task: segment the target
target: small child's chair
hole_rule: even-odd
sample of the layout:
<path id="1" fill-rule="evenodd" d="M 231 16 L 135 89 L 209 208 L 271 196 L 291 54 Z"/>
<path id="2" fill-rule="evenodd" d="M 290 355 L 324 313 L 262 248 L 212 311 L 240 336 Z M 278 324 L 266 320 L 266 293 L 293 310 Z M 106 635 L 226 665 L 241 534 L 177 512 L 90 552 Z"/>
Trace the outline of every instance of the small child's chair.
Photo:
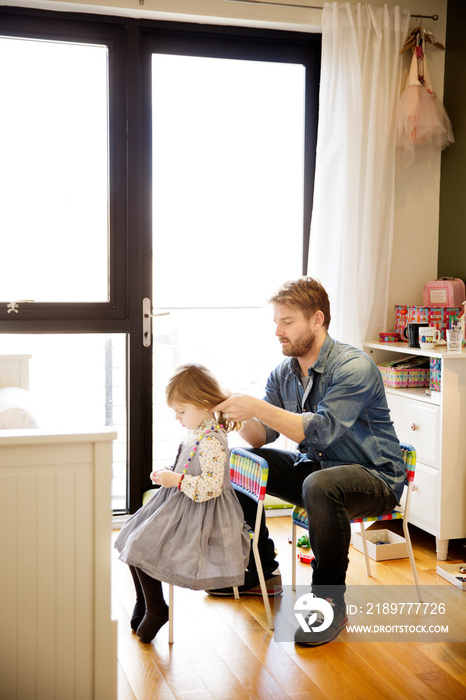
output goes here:
<path id="1" fill-rule="evenodd" d="M 261 518 L 263 513 L 268 475 L 268 465 L 266 460 L 239 447 L 231 449 L 230 464 L 230 479 L 234 488 L 257 502 L 257 512 L 253 532 L 252 547 L 263 598 L 269 629 L 273 630 L 273 619 L 261 562 L 258 550 L 258 541 Z"/>
<path id="2" fill-rule="evenodd" d="M 258 502 L 256 521 L 252 543 L 255 560 L 260 582 L 269 628 L 273 630 L 273 620 L 260 558 L 258 552 L 257 542 L 259 531 L 259 526 L 263 508 L 263 503 L 265 496 L 268 474 L 268 464 L 263 458 L 255 456 L 240 448 L 232 448 L 230 459 L 230 480 L 233 487 Z M 168 640 L 171 645 L 174 641 L 174 586 L 169 584 L 169 629 Z M 235 599 L 239 599 L 238 587 L 233 587 Z"/>
<path id="3" fill-rule="evenodd" d="M 360 531 L 364 553 L 366 566 L 367 576 L 371 576 L 371 570 L 364 525 L 363 523 L 371 521 L 402 519 L 403 523 L 403 531 L 406 542 L 409 559 L 419 601 L 421 601 L 421 596 L 417 571 L 411 542 L 408 527 L 409 508 L 415 471 L 416 459 L 416 453 L 414 447 L 408 444 L 401 443 L 401 447 L 406 469 L 406 477 L 405 481 L 406 491 L 406 495 L 404 507 L 398 507 L 390 513 L 382 516 L 370 516 L 362 518 L 355 518 L 350 520 L 351 523 L 360 523 Z M 308 522 L 306 510 L 303 508 L 295 507 L 292 512 L 292 590 L 296 590 L 296 528 L 300 527 L 308 530 Z"/>

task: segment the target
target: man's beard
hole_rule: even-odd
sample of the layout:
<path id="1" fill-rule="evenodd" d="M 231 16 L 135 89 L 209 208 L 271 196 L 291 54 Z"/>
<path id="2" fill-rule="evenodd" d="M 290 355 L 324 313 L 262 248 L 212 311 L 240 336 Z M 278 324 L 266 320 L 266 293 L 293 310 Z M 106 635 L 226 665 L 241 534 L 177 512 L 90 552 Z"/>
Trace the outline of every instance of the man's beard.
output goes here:
<path id="1" fill-rule="evenodd" d="M 286 356 L 294 357 L 297 358 L 305 356 L 312 348 L 315 342 L 316 335 L 313 330 L 309 329 L 307 333 L 298 340 L 293 343 L 289 340 L 289 345 L 282 345 L 282 353 Z"/>

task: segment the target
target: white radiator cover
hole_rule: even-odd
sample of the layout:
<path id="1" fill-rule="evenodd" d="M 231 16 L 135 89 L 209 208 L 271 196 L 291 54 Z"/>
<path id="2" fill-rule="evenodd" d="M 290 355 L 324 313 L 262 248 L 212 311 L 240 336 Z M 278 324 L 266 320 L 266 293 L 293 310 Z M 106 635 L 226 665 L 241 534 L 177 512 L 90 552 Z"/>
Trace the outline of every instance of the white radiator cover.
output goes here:
<path id="1" fill-rule="evenodd" d="M 116 622 L 111 620 L 111 481 L 112 441 L 117 435 L 109 431 L 73 434 L 47 434 L 37 430 L 13 430 L 0 432 L 0 528 L 2 544 L 0 571 L 0 695 L 3 700 L 103 700 L 116 698 Z"/>

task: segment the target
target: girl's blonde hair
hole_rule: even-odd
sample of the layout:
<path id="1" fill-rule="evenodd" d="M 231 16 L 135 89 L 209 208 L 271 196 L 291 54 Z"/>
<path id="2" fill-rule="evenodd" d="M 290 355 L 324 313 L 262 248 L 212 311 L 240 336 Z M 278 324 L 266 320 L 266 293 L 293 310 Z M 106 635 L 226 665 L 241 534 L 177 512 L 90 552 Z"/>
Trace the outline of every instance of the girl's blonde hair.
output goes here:
<path id="1" fill-rule="evenodd" d="M 172 376 L 166 388 L 166 402 L 170 406 L 177 402 L 187 403 L 206 410 L 211 411 L 215 406 L 228 398 L 228 394 L 222 389 L 214 376 L 207 368 L 200 364 L 193 363 L 180 366 Z M 223 425 L 227 432 L 240 429 L 241 423 L 229 420 L 221 412 L 217 412 L 215 416 L 218 423 Z"/>

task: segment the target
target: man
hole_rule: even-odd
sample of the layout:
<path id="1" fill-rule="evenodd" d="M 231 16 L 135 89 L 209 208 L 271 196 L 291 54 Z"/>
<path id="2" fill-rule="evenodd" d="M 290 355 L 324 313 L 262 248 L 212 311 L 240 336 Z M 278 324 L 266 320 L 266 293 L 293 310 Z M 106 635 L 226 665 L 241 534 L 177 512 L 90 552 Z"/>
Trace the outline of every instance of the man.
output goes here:
<path id="1" fill-rule="evenodd" d="M 344 595 L 351 529 L 350 518 L 384 514 L 392 511 L 402 495 L 405 473 L 401 449 L 391 421 L 380 372 L 371 359 L 359 349 L 334 340 L 329 336 L 330 310 L 328 295 L 320 283 L 308 276 L 286 284 L 272 297 L 276 333 L 286 358 L 269 376 L 264 400 L 245 395 L 233 395 L 214 409 L 228 414 L 231 420 L 244 422 L 240 434 L 269 464 L 268 493 L 307 509 L 309 524 L 309 537 L 314 557 L 313 563 L 312 591 L 317 597 L 331 599 L 334 615 L 333 624 L 323 632 L 305 632 L 299 627 L 295 634 L 295 642 L 310 646 L 322 644 L 335 638 L 347 623 Z M 264 519 L 260 534 L 259 549 L 266 579 L 277 581 L 273 542 L 269 539 Z M 298 444 L 298 453 L 262 447 L 276 439 L 280 433 Z M 244 496 L 241 500 L 247 523 L 253 523 L 255 504 Z M 253 571 L 247 571 L 242 593 L 250 592 L 259 583 Z"/>

